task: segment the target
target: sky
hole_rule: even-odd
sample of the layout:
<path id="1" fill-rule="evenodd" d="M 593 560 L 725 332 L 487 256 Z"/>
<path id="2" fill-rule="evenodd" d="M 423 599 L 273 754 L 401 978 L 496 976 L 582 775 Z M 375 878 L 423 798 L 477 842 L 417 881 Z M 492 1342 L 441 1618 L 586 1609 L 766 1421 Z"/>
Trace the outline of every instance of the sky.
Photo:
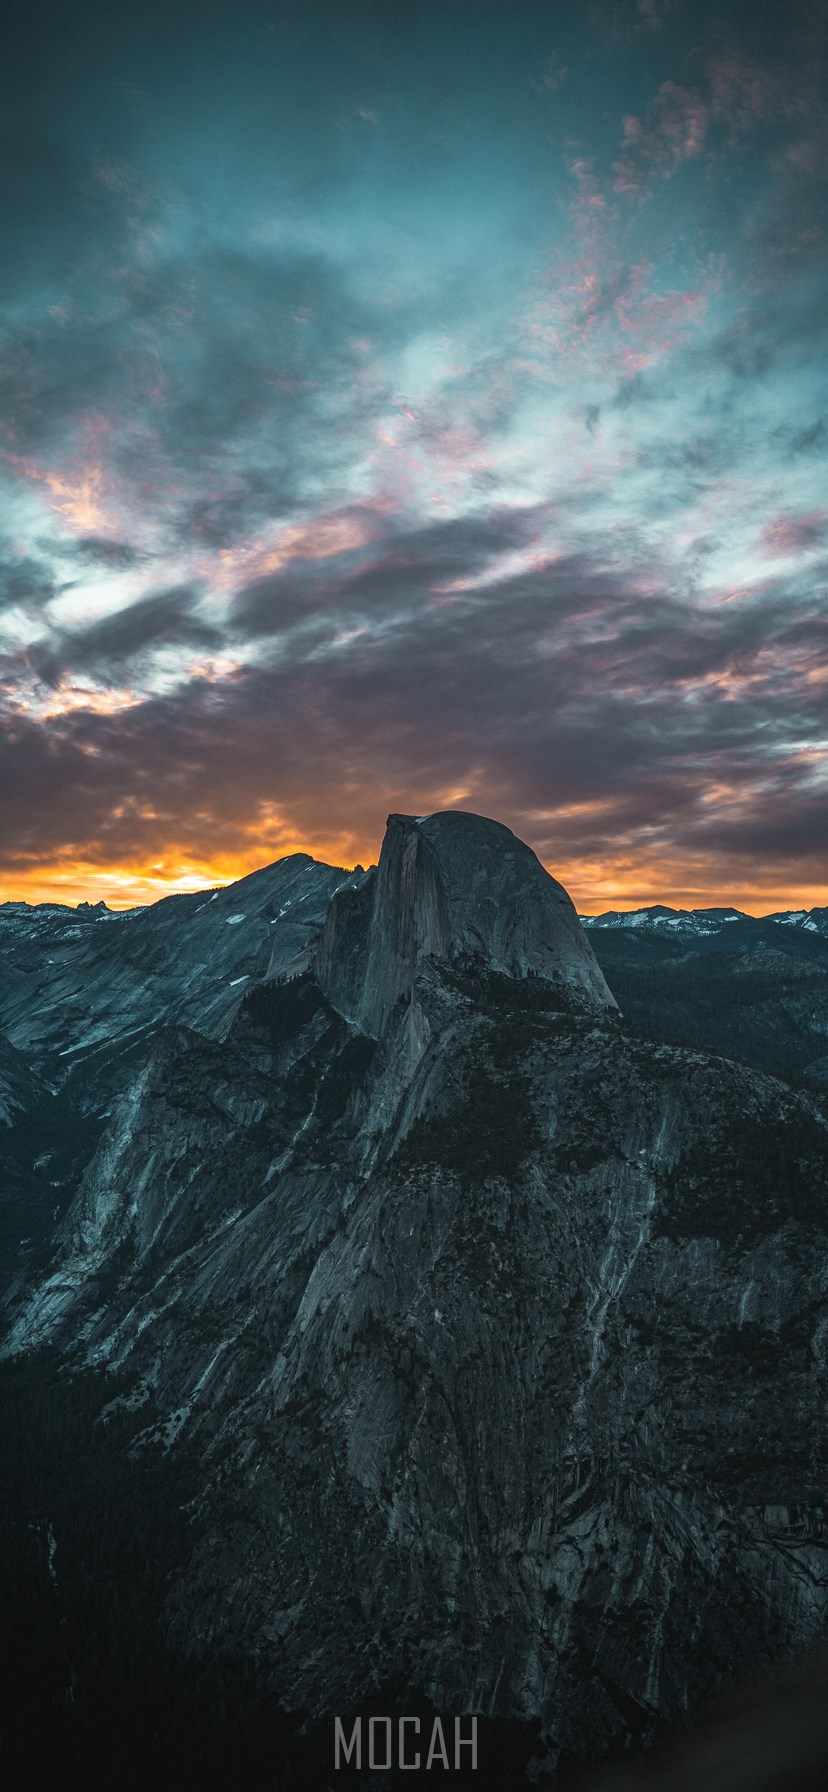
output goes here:
<path id="1" fill-rule="evenodd" d="M 6 23 L 2 76 L 0 347 L 0 899 L 99 900 L 119 907 L 233 878 L 294 850 L 346 866 L 376 860 L 388 812 L 465 808 L 500 819 L 528 841 L 585 913 L 646 903 L 734 903 L 753 912 L 827 902 L 828 493 L 828 9 L 821 0 L 709 5 L 709 0 L 421 1 L 409 9 L 378 0 L 46 6 L 32 0 Z"/>

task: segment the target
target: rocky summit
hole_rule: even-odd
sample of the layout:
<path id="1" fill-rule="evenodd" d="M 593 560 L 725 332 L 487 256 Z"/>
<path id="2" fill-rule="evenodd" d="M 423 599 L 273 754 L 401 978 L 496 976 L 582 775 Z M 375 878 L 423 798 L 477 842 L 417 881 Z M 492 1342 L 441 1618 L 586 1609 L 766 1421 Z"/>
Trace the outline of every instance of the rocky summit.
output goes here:
<path id="1" fill-rule="evenodd" d="M 397 1003 L 412 990 L 419 968 L 429 957 L 441 963 L 477 955 L 489 969 L 516 978 L 538 976 L 578 993 L 587 1004 L 615 1005 L 567 893 L 544 869 L 530 849 L 499 823 L 456 811 L 421 818 L 390 816 L 376 876 L 369 889 L 344 888 L 333 900 L 315 962 L 317 980 L 341 1012 L 375 1037 L 381 1035 Z"/>
<path id="2" fill-rule="evenodd" d="M 377 869 L 362 874 L 314 870 L 314 922 L 275 959 L 257 942 L 245 982 L 211 1001 L 207 955 L 187 1011 L 167 1009 L 120 1088 L 45 1265 L 8 1296 L 7 1362 L 49 1349 L 68 1392 L 94 1385 L 110 1420 L 129 1413 L 131 1458 L 172 1475 L 179 1453 L 197 1464 L 177 1578 L 166 1587 L 160 1614 L 168 1644 L 183 1657 L 247 1661 L 283 1707 L 312 1723 L 406 1687 L 444 1713 L 471 1712 L 532 1728 L 540 1770 L 652 1740 L 690 1714 L 705 1691 L 742 1670 L 796 1655 L 825 1633 L 828 1555 L 824 1407 L 828 1337 L 828 1126 L 822 1097 L 729 1059 L 647 1037 L 620 1014 L 567 894 L 506 827 L 452 811 L 424 818 L 391 816 Z M 180 950 L 186 962 L 201 911 L 182 911 Z M 222 930 L 243 906 L 222 891 Z M 134 972 L 123 983 L 135 1022 Z"/>

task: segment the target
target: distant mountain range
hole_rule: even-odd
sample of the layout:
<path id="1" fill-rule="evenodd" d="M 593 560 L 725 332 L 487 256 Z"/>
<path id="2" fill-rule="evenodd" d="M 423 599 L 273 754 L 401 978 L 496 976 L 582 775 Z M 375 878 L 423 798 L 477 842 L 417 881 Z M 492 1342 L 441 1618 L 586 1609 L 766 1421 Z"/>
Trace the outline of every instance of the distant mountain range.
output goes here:
<path id="1" fill-rule="evenodd" d="M 828 909 L 792 910 L 754 918 L 732 908 L 680 910 L 655 905 L 636 911 L 611 911 L 581 920 L 624 1015 L 648 1036 L 699 1047 L 815 1087 L 828 1087 Z"/>
<path id="2" fill-rule="evenodd" d="M 249 1754 L 257 1726 L 289 1725 L 297 1789 L 324 1792 L 332 1711 L 478 1711 L 509 1744 L 497 1784 L 516 1784 L 533 1749 L 535 1778 L 560 1763 L 652 1741 L 732 1672 L 796 1654 L 823 1637 L 828 1112 L 816 1064 L 828 1041 L 828 938 L 786 916 L 755 921 L 731 911 L 578 919 L 569 897 L 520 840 L 493 820 L 455 812 L 390 817 L 378 867 L 348 872 L 296 855 L 220 891 L 177 897 L 127 915 L 11 905 L 0 911 L 0 1079 L 6 1323 L 0 1389 L 6 1448 L 0 1459 L 15 1569 L 0 1586 L 0 1609 L 12 1614 L 0 1679 L 17 1690 L 26 1759 L 47 1734 L 61 1763 L 129 1741 L 148 1783 L 163 1783 L 152 1749 L 183 1724 L 191 1769 L 235 1715 L 233 1784 L 273 1786 L 273 1759 Z M 299 1760 L 317 1732 L 325 1737 L 325 1769 Z"/>
<path id="3" fill-rule="evenodd" d="M 588 929 L 631 928 L 669 932 L 682 936 L 708 937 L 720 935 L 724 929 L 735 922 L 743 924 L 758 938 L 756 930 L 763 929 L 769 924 L 787 926 L 828 937 L 828 908 L 781 911 L 761 917 L 753 917 L 733 908 L 674 909 L 656 904 L 636 910 L 626 911 L 606 911 L 595 916 L 581 915 L 582 925 Z"/>

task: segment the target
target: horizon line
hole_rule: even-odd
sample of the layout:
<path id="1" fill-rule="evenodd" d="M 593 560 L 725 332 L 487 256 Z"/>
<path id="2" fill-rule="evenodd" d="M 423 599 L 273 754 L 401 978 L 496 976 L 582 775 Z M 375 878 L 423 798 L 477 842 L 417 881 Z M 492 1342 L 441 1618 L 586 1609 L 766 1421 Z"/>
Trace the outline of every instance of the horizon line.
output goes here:
<path id="1" fill-rule="evenodd" d="M 287 858 L 301 856 L 349 873 L 363 863 L 357 858 L 352 866 L 335 864 L 325 857 L 317 858 L 305 848 L 297 848 L 238 871 L 237 875 L 209 879 L 205 873 L 186 873 L 166 878 L 160 866 L 151 867 L 151 872 L 92 871 L 86 866 L 77 872 L 56 872 L 55 880 L 10 878 L 7 884 L 0 880 L 0 906 L 62 907 L 70 911 L 102 905 L 114 915 L 151 907 L 173 896 L 209 894 L 235 885 Z M 674 885 L 667 895 L 632 893 L 628 889 L 581 895 L 578 901 L 567 883 L 565 872 L 550 867 L 537 855 L 545 870 L 566 890 L 580 919 L 589 920 L 607 913 L 637 913 L 659 907 L 686 912 L 733 909 L 751 919 L 762 919 L 773 913 L 805 912 L 828 905 L 828 890 L 808 886 L 808 898 L 792 898 L 775 889 L 761 895 L 752 891 L 743 901 L 706 889 L 676 891 Z M 122 887 L 132 885 L 130 896 Z M 363 869 L 372 869 L 373 860 Z"/>

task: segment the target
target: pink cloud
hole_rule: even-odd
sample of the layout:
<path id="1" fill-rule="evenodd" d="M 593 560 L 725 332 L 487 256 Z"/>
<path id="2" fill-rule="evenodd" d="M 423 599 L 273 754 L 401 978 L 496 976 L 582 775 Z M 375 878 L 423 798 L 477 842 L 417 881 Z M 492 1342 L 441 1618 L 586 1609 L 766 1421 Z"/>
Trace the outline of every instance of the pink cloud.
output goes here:
<path id="1" fill-rule="evenodd" d="M 537 296 L 519 325 L 522 336 L 555 361 L 578 361 L 590 372 L 612 378 L 628 378 L 670 355 L 704 315 L 715 274 L 709 271 L 704 286 L 656 292 L 651 285 L 653 268 L 646 260 L 628 266 L 609 240 L 591 238 L 582 257 L 554 264 L 546 290 Z"/>
<path id="2" fill-rule="evenodd" d="M 594 160 L 583 158 L 577 158 L 569 162 L 569 171 L 577 183 L 577 192 L 572 208 L 576 223 L 589 224 L 599 215 L 607 210 L 607 199 L 601 185 L 601 178 Z"/>
<path id="3" fill-rule="evenodd" d="M 106 458 L 107 439 L 112 431 L 112 418 L 98 414 L 90 414 L 82 420 L 80 449 L 57 465 L 50 466 L 29 457 L 3 451 L 2 459 L 23 479 L 42 490 L 46 503 L 59 516 L 73 534 L 116 534 L 119 522 L 113 515 L 113 482 Z"/>
<path id="4" fill-rule="evenodd" d="M 388 500 L 377 500 L 373 505 L 366 503 L 322 513 L 308 521 L 284 526 L 268 537 L 249 542 L 241 546 L 221 549 L 216 559 L 208 557 L 197 567 L 203 577 L 211 578 L 217 589 L 228 590 L 244 583 L 282 571 L 295 561 L 323 561 L 358 551 L 377 539 L 378 527 L 375 517 L 384 513 L 388 506 Z"/>
<path id="5" fill-rule="evenodd" d="M 620 153 L 613 165 L 613 190 L 626 197 L 632 197 L 644 192 L 654 179 L 671 177 L 682 163 L 699 155 L 704 145 L 709 121 L 709 108 L 697 91 L 668 80 L 659 88 L 651 111 L 643 118 L 628 114 L 623 120 L 623 139 Z"/>
<path id="6" fill-rule="evenodd" d="M 643 263 L 632 269 L 628 289 L 619 295 L 615 305 L 615 313 L 621 329 L 637 338 L 643 366 L 648 360 L 659 358 L 673 347 L 688 325 L 705 311 L 707 294 L 697 289 L 674 290 L 664 293 L 648 292 L 646 283 L 650 268 Z"/>
<path id="7" fill-rule="evenodd" d="M 762 533 L 762 542 L 766 551 L 775 556 L 785 557 L 815 548 L 824 540 L 828 526 L 828 512 L 811 512 L 794 515 L 789 513 L 780 516 L 767 524 Z"/>

